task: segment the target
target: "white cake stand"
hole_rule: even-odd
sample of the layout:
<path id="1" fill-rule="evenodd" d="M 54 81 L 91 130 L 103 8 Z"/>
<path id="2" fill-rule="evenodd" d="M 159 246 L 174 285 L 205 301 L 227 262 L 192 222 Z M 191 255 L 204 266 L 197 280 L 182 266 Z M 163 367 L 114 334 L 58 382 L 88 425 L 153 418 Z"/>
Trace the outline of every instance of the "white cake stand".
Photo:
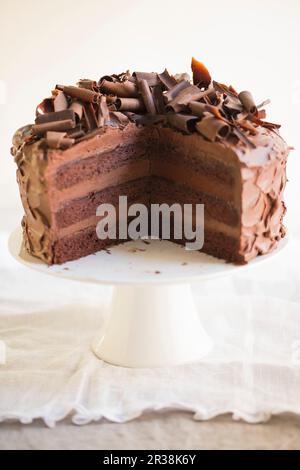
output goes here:
<path id="1" fill-rule="evenodd" d="M 196 361 L 209 353 L 213 343 L 201 325 L 191 291 L 190 283 L 238 273 L 271 259 L 286 246 L 287 240 L 282 241 L 276 251 L 270 254 L 257 258 L 248 265 L 240 266 L 229 264 L 202 253 L 187 251 L 182 247 L 167 241 L 153 240 L 146 240 L 131 241 L 105 251 L 63 264 L 49 267 L 38 259 L 29 255 L 24 248 L 21 229 L 16 229 L 9 238 L 9 249 L 14 258 L 23 264 L 42 273 L 68 279 L 97 284 L 108 284 L 114 286 L 109 315 L 104 334 L 94 340 L 92 348 L 96 356 L 105 361 L 115 365 L 130 367 L 152 367 L 176 365 Z"/>

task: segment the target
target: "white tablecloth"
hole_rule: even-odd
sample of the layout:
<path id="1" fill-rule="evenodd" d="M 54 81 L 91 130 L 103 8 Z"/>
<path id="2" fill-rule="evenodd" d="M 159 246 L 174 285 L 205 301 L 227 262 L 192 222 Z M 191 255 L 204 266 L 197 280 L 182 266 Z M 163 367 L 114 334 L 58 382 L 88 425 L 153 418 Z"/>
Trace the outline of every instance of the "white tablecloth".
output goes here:
<path id="1" fill-rule="evenodd" d="M 96 331 L 98 335 L 104 323 L 104 307 L 111 289 L 58 279 L 29 270 L 12 259 L 7 249 L 8 232 L 2 231 L 0 238 L 0 420 L 15 419 L 27 424 L 36 418 L 42 418 L 49 427 L 69 414 L 75 424 L 83 424 L 105 417 L 111 421 L 120 422 L 135 418 L 146 410 L 177 409 L 191 410 L 195 419 L 207 419 L 226 412 L 232 413 L 234 419 L 243 419 L 249 422 L 262 422 L 272 415 L 287 411 L 300 413 L 300 270 L 299 266 L 300 242 L 297 238 L 291 240 L 288 247 L 267 263 L 233 277 L 204 282 L 193 286 L 203 324 L 216 343 L 212 353 L 198 364 L 162 369 L 126 369 L 105 364 L 94 357 L 89 346 Z"/>

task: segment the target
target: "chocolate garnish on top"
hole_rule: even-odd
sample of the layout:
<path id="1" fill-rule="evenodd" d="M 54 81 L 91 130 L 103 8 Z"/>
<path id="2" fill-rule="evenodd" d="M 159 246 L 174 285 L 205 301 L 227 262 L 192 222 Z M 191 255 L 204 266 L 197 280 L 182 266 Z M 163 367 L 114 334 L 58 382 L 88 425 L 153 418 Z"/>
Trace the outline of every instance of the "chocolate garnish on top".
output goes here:
<path id="1" fill-rule="evenodd" d="M 130 120 L 138 125 L 148 125 L 169 126 L 185 133 L 197 132 L 210 141 L 223 140 L 234 136 L 246 147 L 255 148 L 256 144 L 253 138 L 260 126 L 276 131 L 280 125 L 264 121 L 266 114 L 264 106 L 268 104 L 269 99 L 256 106 L 250 91 L 237 92 L 233 87 L 212 80 L 208 71 L 202 63 L 192 58 L 193 84 L 186 73 L 171 75 L 166 69 L 161 73 L 136 71 L 132 74 L 128 71 L 120 74 L 104 75 L 98 82 L 88 79 L 80 79 L 76 86 L 56 85 L 51 97 L 45 99 L 37 106 L 35 123 L 26 137 L 26 141 L 44 138 L 47 145 L 52 148 L 65 148 L 93 135 L 105 126 L 124 128 Z"/>

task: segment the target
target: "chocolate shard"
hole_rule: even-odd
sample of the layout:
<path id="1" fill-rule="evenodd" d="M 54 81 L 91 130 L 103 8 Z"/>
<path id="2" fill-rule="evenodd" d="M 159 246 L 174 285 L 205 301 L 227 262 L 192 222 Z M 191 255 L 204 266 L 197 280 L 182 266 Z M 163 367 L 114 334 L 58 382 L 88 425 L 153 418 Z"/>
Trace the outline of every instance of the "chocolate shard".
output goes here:
<path id="1" fill-rule="evenodd" d="M 165 109 L 164 98 L 162 88 L 162 87 L 160 84 L 153 87 L 152 88 L 152 94 L 156 110 L 158 114 L 165 114 L 166 110 Z"/>
<path id="2" fill-rule="evenodd" d="M 241 91 L 238 96 L 244 108 L 248 113 L 252 114 L 256 114 L 257 110 L 252 94 L 248 91 Z"/>
<path id="3" fill-rule="evenodd" d="M 170 75 L 167 69 L 165 69 L 162 73 L 158 74 L 158 77 L 160 81 L 164 86 L 166 90 L 169 90 L 175 86 L 176 86 L 177 82 L 176 82 L 175 78 Z"/>
<path id="4" fill-rule="evenodd" d="M 145 112 L 145 107 L 142 99 L 138 98 L 118 98 L 115 102 L 116 109 L 119 111 L 126 111 L 141 112 Z"/>
<path id="5" fill-rule="evenodd" d="M 82 119 L 83 113 L 83 104 L 77 100 L 74 100 L 71 104 L 69 108 L 70 109 L 75 113 L 76 119 L 78 122 Z"/>
<path id="6" fill-rule="evenodd" d="M 176 98 L 179 93 L 186 88 L 190 86 L 190 84 L 188 81 L 184 81 L 184 80 L 178 83 L 177 83 L 165 93 L 164 94 L 164 99 L 166 103 L 168 103 Z"/>
<path id="7" fill-rule="evenodd" d="M 53 103 L 54 111 L 57 112 L 65 110 L 68 108 L 68 101 L 65 94 L 62 91 L 56 90 L 56 95 L 53 100 Z"/>
<path id="8" fill-rule="evenodd" d="M 66 109 L 64 110 L 55 112 L 51 112 L 44 114 L 42 114 L 36 117 L 35 122 L 37 124 L 48 123 L 46 122 L 56 121 L 73 120 L 75 124 L 75 115 L 73 110 L 71 109 Z"/>
<path id="9" fill-rule="evenodd" d="M 138 95 L 138 90 L 135 83 L 132 82 L 128 80 L 123 82 L 117 82 L 109 81 L 104 79 L 100 84 L 100 92 L 115 95 L 122 98 L 136 98 L 140 95 Z"/>
<path id="10" fill-rule="evenodd" d="M 65 131 L 67 130 L 75 127 L 75 121 L 71 119 L 65 119 L 67 120 L 51 121 L 39 124 L 35 124 L 32 128 L 32 132 L 37 135 L 42 135 L 46 132 L 49 131 Z"/>
<path id="11" fill-rule="evenodd" d="M 66 132 L 60 132 L 48 131 L 46 134 L 46 141 L 49 147 L 53 149 L 65 149 L 70 147 L 75 143 L 75 139 L 74 138 L 66 137 Z"/>
<path id="12" fill-rule="evenodd" d="M 150 87 L 158 85 L 160 83 L 159 78 L 157 73 L 151 72 L 134 72 L 133 75 L 133 77 L 135 77 L 138 83 L 141 80 L 146 80 L 148 84 Z"/>
<path id="13" fill-rule="evenodd" d="M 114 82 L 119 81 L 117 77 L 118 76 L 112 75 L 105 75 L 101 77 L 100 78 L 98 82 L 98 86 L 100 87 L 101 82 L 105 80 L 106 81 Z"/>
<path id="14" fill-rule="evenodd" d="M 189 86 L 185 88 L 181 91 L 179 93 L 176 97 L 175 99 L 168 103 L 168 107 L 171 107 L 175 112 L 179 112 L 185 108 L 191 101 L 195 101 L 199 100 L 205 96 L 210 93 L 210 90 L 201 91 L 199 87 L 195 85 L 189 85 Z"/>
<path id="15" fill-rule="evenodd" d="M 199 120 L 199 117 L 194 115 L 190 115 L 175 113 L 171 113 L 167 114 L 167 120 L 170 125 L 183 132 L 188 134 L 192 133 L 195 129 L 196 124 Z"/>
<path id="16" fill-rule="evenodd" d="M 140 92 L 146 109 L 148 113 L 152 114 L 156 114 L 156 110 L 153 97 L 149 86 L 147 81 L 145 79 L 141 79 L 143 80 L 138 81 L 138 87 Z"/>
<path id="17" fill-rule="evenodd" d="M 72 86 L 62 86 L 62 91 L 67 95 L 73 98 L 76 98 L 82 101 L 92 103 L 96 103 L 99 101 L 100 97 L 100 93 L 84 88 Z M 60 90 L 60 86 L 56 86 L 59 87 Z"/>
<path id="18" fill-rule="evenodd" d="M 226 138 L 230 132 L 230 127 L 227 123 L 212 116 L 210 114 L 205 115 L 201 121 L 196 124 L 196 130 L 202 135 L 208 139 L 208 140 L 213 142 L 217 140 Z"/>
<path id="19" fill-rule="evenodd" d="M 198 85 L 201 88 L 207 88 L 211 82 L 211 78 L 210 74 L 204 64 L 193 57 L 192 56 L 191 66 L 193 74 L 193 83 Z"/>
<path id="20" fill-rule="evenodd" d="M 44 99 L 41 103 L 39 103 L 36 109 L 36 116 L 38 116 L 47 113 L 54 112 L 53 97 L 49 98 Z"/>
<path id="21" fill-rule="evenodd" d="M 108 109 L 106 97 L 102 95 L 100 99 L 98 111 L 98 126 L 101 127 L 105 125 L 109 120 L 110 119 L 109 114 L 109 109 Z"/>

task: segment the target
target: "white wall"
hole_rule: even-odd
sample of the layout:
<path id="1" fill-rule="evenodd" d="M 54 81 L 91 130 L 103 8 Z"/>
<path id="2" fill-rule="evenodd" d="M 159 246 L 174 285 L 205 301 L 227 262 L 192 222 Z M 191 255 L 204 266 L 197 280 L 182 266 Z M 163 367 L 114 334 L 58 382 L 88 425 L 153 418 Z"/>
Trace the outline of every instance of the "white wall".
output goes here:
<path id="1" fill-rule="evenodd" d="M 205 63 L 215 79 L 232 85 L 238 89 L 250 89 L 258 101 L 271 97 L 272 102 L 268 109 L 268 119 L 282 123 L 282 133 L 288 142 L 297 148 L 291 155 L 288 172 L 290 181 L 287 193 L 287 202 L 290 209 L 289 223 L 292 228 L 297 226 L 297 206 L 300 194 L 300 163 L 298 151 L 300 147 L 299 122 L 300 98 L 300 72 L 299 55 L 300 33 L 300 0 L 221 0 L 208 1 L 196 0 L 98 0 L 0 0 L 0 193 L 1 225 L 12 226 L 18 223 L 21 212 L 15 176 L 15 167 L 9 153 L 11 136 L 16 128 L 33 120 L 36 103 L 45 97 L 56 83 L 73 84 L 80 78 L 98 78 L 105 73 L 120 72 L 127 68 L 160 71 L 166 66 L 173 72 L 189 71 L 190 59 L 193 54 Z"/>

